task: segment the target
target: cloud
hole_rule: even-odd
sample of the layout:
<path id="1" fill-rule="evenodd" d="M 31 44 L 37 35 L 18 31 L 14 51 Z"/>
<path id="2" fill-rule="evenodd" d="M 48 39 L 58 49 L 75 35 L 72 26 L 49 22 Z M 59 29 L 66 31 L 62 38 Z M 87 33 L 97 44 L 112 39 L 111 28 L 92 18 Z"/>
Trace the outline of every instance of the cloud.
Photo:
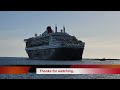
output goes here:
<path id="1" fill-rule="evenodd" d="M 13 56 L 14 57 L 19 56 L 17 57 L 22 56 L 24 57 L 25 56 L 27 56 L 27 55 L 25 51 L 25 43 L 21 40 L 23 39 L 18 38 L 20 39 L 12 39 L 4 40 L 0 40 L 0 56 Z"/>
<path id="2" fill-rule="evenodd" d="M 112 38 L 113 37 L 106 38 L 104 37 L 100 38 L 96 37 L 98 38 L 92 37 L 88 38 L 84 38 L 81 40 L 85 41 L 85 48 L 83 56 L 85 57 L 100 58 L 104 57 L 111 58 L 120 58 L 119 54 L 120 52 L 120 47 L 119 49 L 120 43 L 120 42 L 117 38 L 116 40 L 116 37 Z"/>

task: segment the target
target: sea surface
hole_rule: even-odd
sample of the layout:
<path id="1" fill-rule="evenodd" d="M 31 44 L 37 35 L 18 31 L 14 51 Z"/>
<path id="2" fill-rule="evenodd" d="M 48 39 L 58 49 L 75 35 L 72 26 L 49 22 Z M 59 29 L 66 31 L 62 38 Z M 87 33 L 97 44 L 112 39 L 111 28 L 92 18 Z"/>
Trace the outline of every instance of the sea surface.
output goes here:
<path id="1" fill-rule="evenodd" d="M 83 59 L 82 61 L 80 60 L 73 61 L 69 60 L 68 61 L 48 60 L 29 60 L 28 58 L 16 57 L 0 57 L 0 66 L 9 65 L 67 65 L 82 64 L 80 65 L 85 64 L 120 64 L 120 60 L 110 60 L 102 61 L 90 59 Z M 75 74 L 71 75 L 70 74 L 64 75 L 66 74 L 60 75 L 54 75 L 56 74 L 49 75 L 51 74 L 47 75 L 42 75 L 34 73 L 28 73 L 26 74 L 16 74 L 18 75 L 14 74 L 0 74 L 0 79 L 120 79 L 120 74 L 87 74 L 73 75 Z"/>

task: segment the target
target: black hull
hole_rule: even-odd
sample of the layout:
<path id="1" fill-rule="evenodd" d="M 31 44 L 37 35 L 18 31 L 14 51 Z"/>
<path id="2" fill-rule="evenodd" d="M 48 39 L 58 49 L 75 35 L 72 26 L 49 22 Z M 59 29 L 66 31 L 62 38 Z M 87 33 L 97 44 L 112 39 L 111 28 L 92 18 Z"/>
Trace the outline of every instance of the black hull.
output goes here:
<path id="1" fill-rule="evenodd" d="M 55 60 L 82 60 L 82 56 L 84 48 L 52 48 L 50 49 L 46 49 L 32 50 L 26 50 L 27 53 L 30 59 L 40 59 Z"/>

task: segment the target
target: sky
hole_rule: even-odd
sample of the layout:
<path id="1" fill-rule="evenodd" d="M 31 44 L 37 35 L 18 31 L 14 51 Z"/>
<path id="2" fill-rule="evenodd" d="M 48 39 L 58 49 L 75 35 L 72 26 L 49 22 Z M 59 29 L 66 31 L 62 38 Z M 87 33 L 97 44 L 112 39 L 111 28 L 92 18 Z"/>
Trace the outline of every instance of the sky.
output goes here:
<path id="1" fill-rule="evenodd" d="M 25 50 L 25 44 L 24 39 L 31 37 L 33 37 L 35 33 L 40 34 L 41 34 L 45 31 L 47 26 L 51 26 L 54 31 L 55 25 L 57 25 L 59 32 L 63 27 L 64 24 L 66 28 L 66 32 L 72 35 L 78 37 L 76 38 L 85 42 L 85 46 L 83 54 L 83 58 L 120 58 L 120 12 L 118 11 L 0 11 L 0 57 L 28 57 L 28 56 Z"/>

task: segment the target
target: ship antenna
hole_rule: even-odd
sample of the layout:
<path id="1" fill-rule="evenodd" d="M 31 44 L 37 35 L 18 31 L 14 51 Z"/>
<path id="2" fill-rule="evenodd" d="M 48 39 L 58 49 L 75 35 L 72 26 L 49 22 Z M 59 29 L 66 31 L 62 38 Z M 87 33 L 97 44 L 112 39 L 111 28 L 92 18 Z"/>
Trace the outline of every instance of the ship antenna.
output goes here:
<path id="1" fill-rule="evenodd" d="M 63 24 L 63 31 L 65 34 L 65 26 Z"/>
<path id="2" fill-rule="evenodd" d="M 35 38 L 37 35 L 37 33 L 35 33 Z"/>
<path id="3" fill-rule="evenodd" d="M 55 25 L 55 32 L 57 32 L 57 25 Z"/>

